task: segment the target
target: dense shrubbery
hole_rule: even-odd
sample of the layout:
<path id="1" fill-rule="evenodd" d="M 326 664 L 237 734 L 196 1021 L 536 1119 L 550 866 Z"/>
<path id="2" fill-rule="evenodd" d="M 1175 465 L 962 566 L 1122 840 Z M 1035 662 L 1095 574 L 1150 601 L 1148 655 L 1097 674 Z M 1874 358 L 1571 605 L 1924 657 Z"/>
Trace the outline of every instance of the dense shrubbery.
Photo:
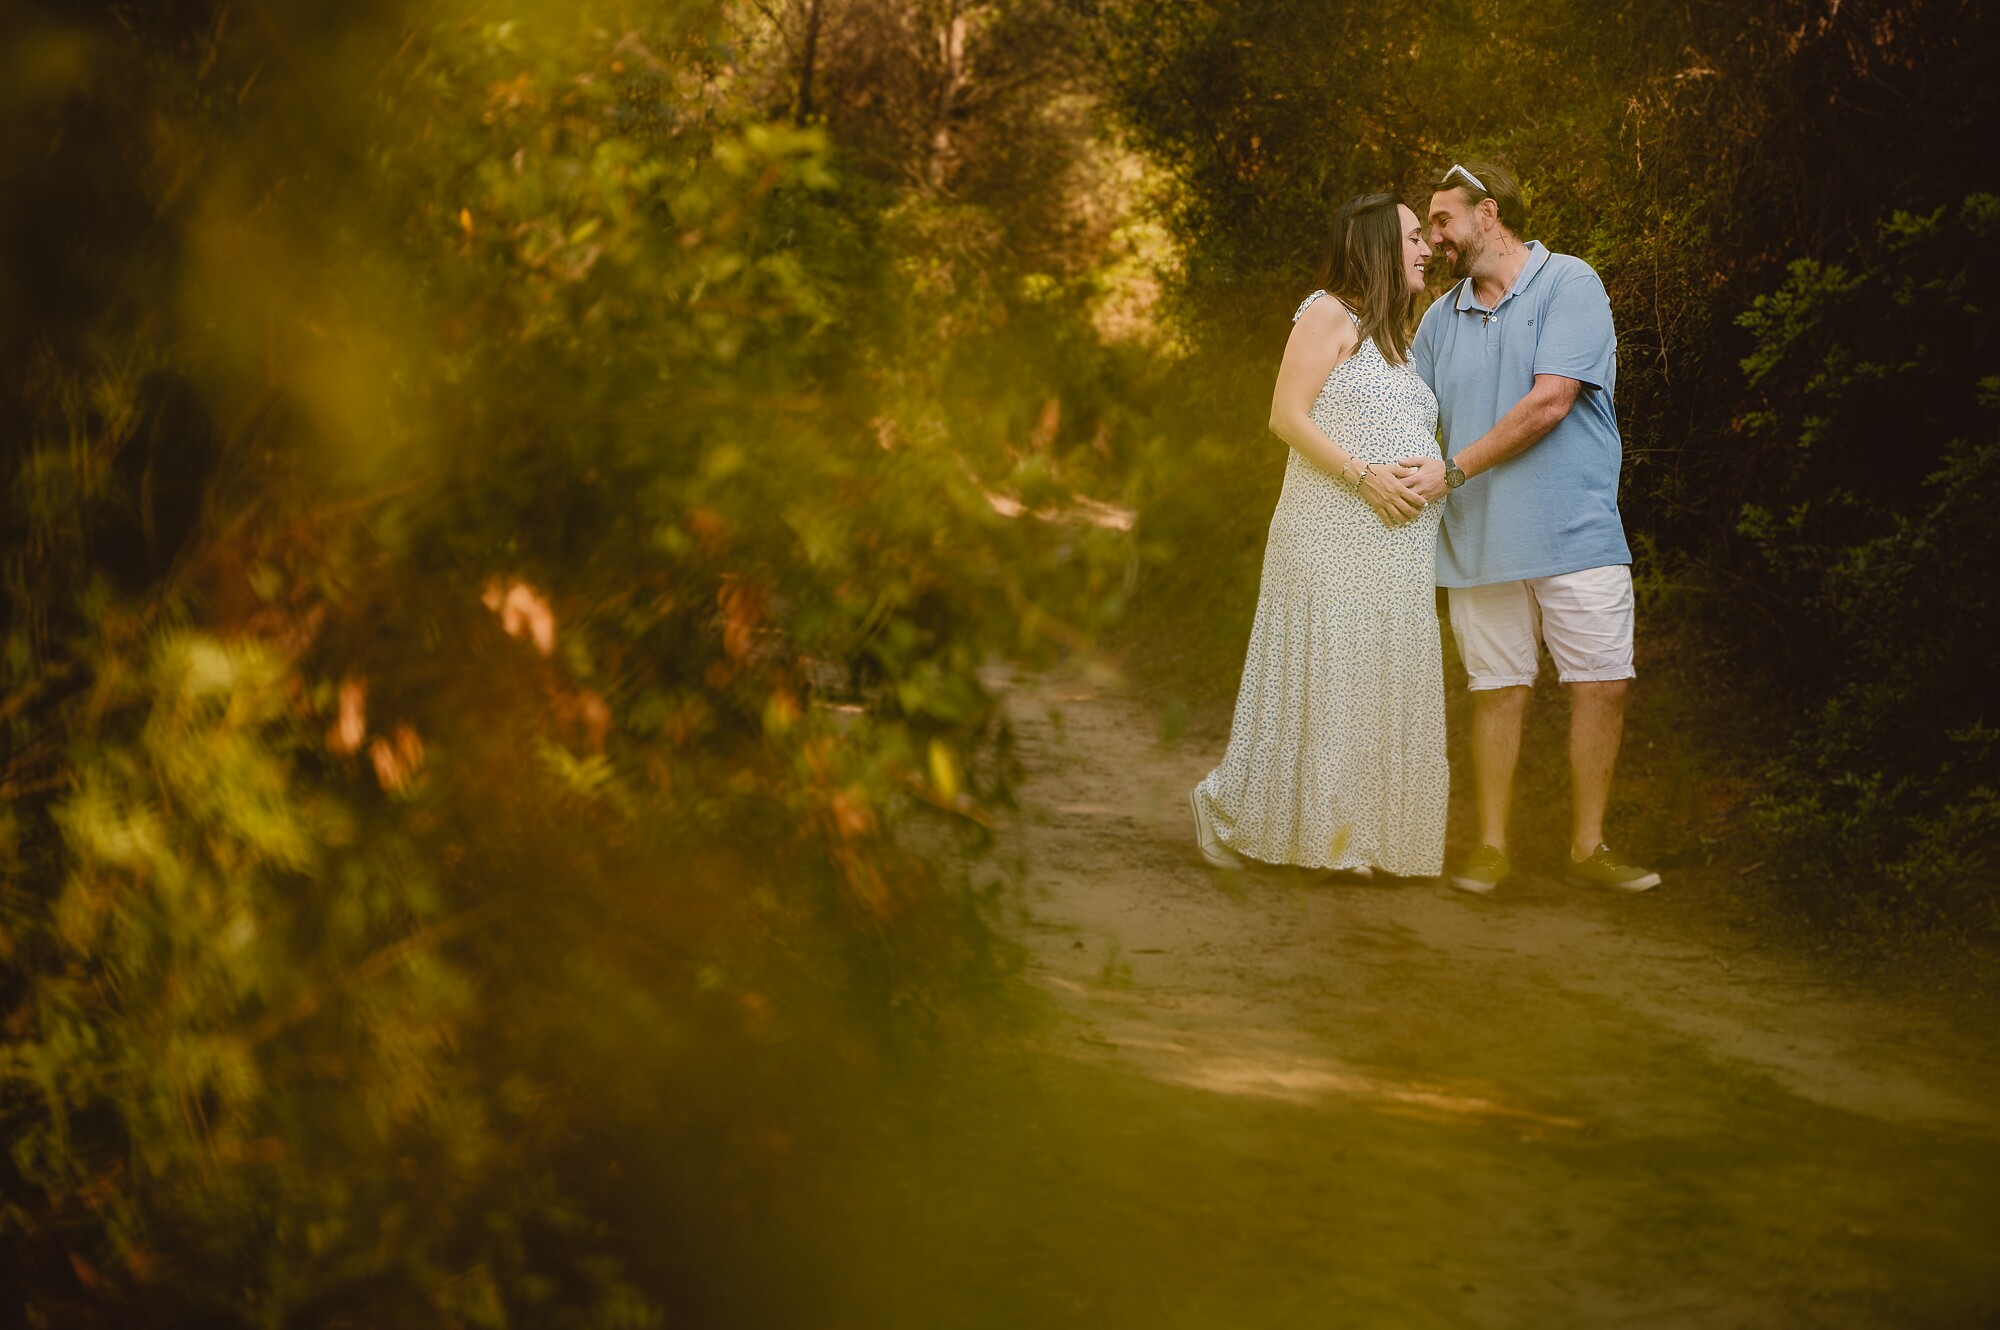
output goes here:
<path id="1" fill-rule="evenodd" d="M 1790 754 L 1776 769 L 1768 809 L 1799 852 L 1836 870 L 1814 893 L 1882 916 L 1906 913 L 1965 927 L 1991 924 L 2000 810 L 1989 627 L 2000 610 L 1990 575 L 2000 554 L 1991 505 L 2000 498 L 2000 388 L 1987 323 L 2000 298 L 2000 277 L 1984 257 L 2000 237 L 2000 198 L 1975 194 L 1956 207 L 1889 219 L 1874 260 L 1856 268 L 1800 260 L 1778 292 L 1757 299 L 1739 320 L 1755 340 L 1744 368 L 1758 405 L 1741 420 L 1750 445 L 1765 459 L 1758 500 L 1746 506 L 1742 528 L 1760 555 L 1758 613 L 1742 627 L 1771 651 L 1805 716 Z M 1876 884 L 1889 891 L 1855 893 L 1850 884 Z"/>
<path id="2" fill-rule="evenodd" d="M 21 259 L 6 290 L 5 631 L 0 710 L 9 745 L 1 813 L 5 1276 L 38 1324 L 634 1324 L 731 1283 L 739 1299 L 782 1296 L 752 1276 L 749 1219 L 865 1067 L 954 1018 L 1003 971 L 983 919 L 990 886 L 909 849 L 916 820 L 976 842 L 1008 790 L 1004 733 L 976 671 L 991 654 L 1077 647 L 1114 606 L 1127 573 L 1126 535 L 1071 504 L 1070 485 L 1102 460 L 1059 395 L 1094 366 L 1084 280 L 1031 282 L 1008 258 L 1005 218 L 851 171 L 820 129 L 770 122 L 715 10 L 667 6 L 630 31 L 616 6 L 235 7 L 196 3 L 10 15 L 5 225 Z M 995 348 L 1048 347 L 1033 373 L 995 369 Z"/>

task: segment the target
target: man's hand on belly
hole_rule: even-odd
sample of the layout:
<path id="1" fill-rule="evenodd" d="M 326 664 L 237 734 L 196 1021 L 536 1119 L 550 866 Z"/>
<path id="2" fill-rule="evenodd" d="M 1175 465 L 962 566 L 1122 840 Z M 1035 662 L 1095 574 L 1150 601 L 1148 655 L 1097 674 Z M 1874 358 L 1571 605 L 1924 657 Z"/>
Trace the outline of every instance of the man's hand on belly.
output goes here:
<path id="1" fill-rule="evenodd" d="M 1448 493 L 1444 460 L 1437 457 L 1403 458 L 1395 464 L 1394 474 L 1427 504 L 1440 500 Z"/>

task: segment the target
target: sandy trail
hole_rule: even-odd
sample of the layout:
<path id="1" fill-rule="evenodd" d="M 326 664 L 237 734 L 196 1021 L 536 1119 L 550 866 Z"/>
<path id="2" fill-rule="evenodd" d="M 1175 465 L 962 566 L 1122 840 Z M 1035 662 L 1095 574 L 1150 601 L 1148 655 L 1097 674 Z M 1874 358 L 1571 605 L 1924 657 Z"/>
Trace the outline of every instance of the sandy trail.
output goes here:
<path id="1" fill-rule="evenodd" d="M 959 1313 L 931 1319 L 960 1324 L 1487 1326 L 1967 1326 L 2000 1324 L 2000 1041 L 1987 1014 L 1883 998 L 1735 933 L 1668 885 L 1647 897 L 1587 893 L 1523 872 L 1490 898 L 1466 897 L 1430 882 L 1364 885 L 1271 873 L 1217 875 L 1194 856 L 1183 794 L 1220 755 L 1215 737 L 1162 747 L 1158 718 L 1130 696 L 1072 680 L 1023 679 L 1008 686 L 1027 783 L 1013 844 L 1030 881 L 1029 968 L 1057 1011 L 1035 1041 L 1035 1064 L 981 1093 L 991 1118 L 981 1149 L 994 1196 L 944 1224 L 937 1286 L 958 1289 Z"/>

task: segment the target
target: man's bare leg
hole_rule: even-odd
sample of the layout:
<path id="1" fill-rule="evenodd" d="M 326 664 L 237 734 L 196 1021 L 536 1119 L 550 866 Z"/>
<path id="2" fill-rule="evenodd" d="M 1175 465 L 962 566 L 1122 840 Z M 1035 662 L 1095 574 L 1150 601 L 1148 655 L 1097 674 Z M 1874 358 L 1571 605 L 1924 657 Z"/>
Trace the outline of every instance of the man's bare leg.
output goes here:
<path id="1" fill-rule="evenodd" d="M 1592 854 L 1604 840 L 1603 828 L 1622 731 L 1630 680 L 1574 682 L 1569 685 L 1572 707 L 1569 744 L 1572 780 L 1573 815 L 1571 857 L 1578 862 Z"/>
<path id="2" fill-rule="evenodd" d="M 1513 780 L 1519 754 L 1526 701 L 1530 690 L 1523 685 L 1503 688 L 1474 690 L 1472 739 L 1476 795 L 1481 843 L 1505 851 Z"/>

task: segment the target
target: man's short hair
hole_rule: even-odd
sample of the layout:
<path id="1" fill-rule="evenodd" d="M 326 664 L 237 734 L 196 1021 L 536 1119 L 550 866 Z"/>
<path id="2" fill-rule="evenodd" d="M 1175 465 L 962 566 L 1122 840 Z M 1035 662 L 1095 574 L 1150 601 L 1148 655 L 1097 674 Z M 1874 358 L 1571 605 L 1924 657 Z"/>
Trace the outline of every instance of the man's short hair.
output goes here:
<path id="1" fill-rule="evenodd" d="M 1487 198 L 1495 199 L 1500 224 L 1518 237 L 1525 229 L 1526 209 L 1518 183 L 1510 170 L 1492 161 L 1467 161 L 1453 165 L 1433 187 L 1433 193 L 1456 187 L 1463 190 L 1473 208 Z"/>

